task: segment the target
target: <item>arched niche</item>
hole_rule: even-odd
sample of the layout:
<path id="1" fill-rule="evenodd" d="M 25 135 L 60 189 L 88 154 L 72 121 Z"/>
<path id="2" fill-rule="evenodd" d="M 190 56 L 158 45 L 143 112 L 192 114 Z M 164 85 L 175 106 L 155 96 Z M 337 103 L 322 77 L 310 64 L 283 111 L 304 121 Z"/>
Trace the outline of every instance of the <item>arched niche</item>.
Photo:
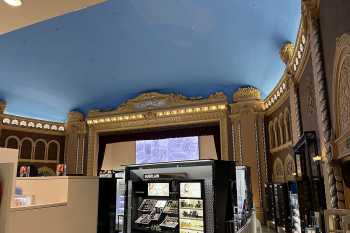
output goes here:
<path id="1" fill-rule="evenodd" d="M 19 149 L 20 143 L 20 139 L 16 136 L 10 136 L 6 138 L 5 143 L 5 148 L 18 149 Z"/>
<path id="2" fill-rule="evenodd" d="M 284 121 L 285 129 L 284 129 L 286 137 L 286 142 L 288 142 L 292 140 L 291 133 L 292 129 L 291 128 L 291 119 L 290 112 L 288 108 L 287 107 L 284 111 L 283 116 L 284 114 Z"/>
<path id="3" fill-rule="evenodd" d="M 285 127 L 283 113 L 280 113 L 279 117 L 278 118 L 278 122 L 280 134 L 281 140 L 281 145 L 285 144 L 287 142 L 285 134 Z"/>
<path id="4" fill-rule="evenodd" d="M 54 140 L 53 140 L 48 143 L 48 150 L 47 157 L 49 161 L 57 161 L 57 162 L 59 161 L 60 153 L 60 143 L 58 141 Z"/>
<path id="5" fill-rule="evenodd" d="M 271 120 L 269 123 L 268 129 L 269 127 L 269 139 L 270 149 L 272 149 L 276 146 L 275 139 L 275 133 L 273 123 Z"/>
<path id="6" fill-rule="evenodd" d="M 281 183 L 285 182 L 285 173 L 283 161 L 278 157 L 279 158 L 276 158 L 273 164 L 273 181 L 277 183 Z"/>
<path id="7" fill-rule="evenodd" d="M 199 124 L 217 124 L 220 129 L 220 139 L 221 159 L 226 160 L 233 159 L 228 156 L 233 153 L 229 153 L 230 148 L 229 143 L 230 142 L 228 118 L 228 106 L 227 97 L 222 93 L 216 93 L 206 98 L 189 98 L 175 94 L 164 94 L 152 92 L 143 94 L 133 99 L 131 99 L 114 110 L 105 112 L 96 110 L 90 111 L 87 119 L 89 134 L 88 156 L 87 163 L 87 173 L 90 175 L 96 175 L 98 169 L 99 135 L 110 134 L 114 132 L 128 132 L 142 129 L 149 130 L 171 127 L 187 127 Z"/>
<path id="8" fill-rule="evenodd" d="M 34 152 L 34 160 L 40 160 L 42 161 L 46 159 L 47 147 L 47 143 L 46 141 L 42 139 L 39 139 L 35 141 Z"/>
<path id="9" fill-rule="evenodd" d="M 291 154 L 288 154 L 286 158 L 284 163 L 285 179 L 288 181 L 296 180 L 295 179 L 296 172 L 295 161 Z"/>
<path id="10" fill-rule="evenodd" d="M 33 139 L 29 138 L 30 137 L 26 137 L 22 139 L 20 143 L 20 159 L 25 160 L 32 160 L 33 158 L 33 147 L 34 143 Z"/>

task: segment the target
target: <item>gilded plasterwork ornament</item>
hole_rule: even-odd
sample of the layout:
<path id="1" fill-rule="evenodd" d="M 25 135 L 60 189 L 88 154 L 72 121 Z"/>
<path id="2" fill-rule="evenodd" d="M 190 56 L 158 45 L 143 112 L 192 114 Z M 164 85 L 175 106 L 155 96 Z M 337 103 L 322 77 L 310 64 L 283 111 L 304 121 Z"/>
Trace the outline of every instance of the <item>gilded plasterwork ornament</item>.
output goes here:
<path id="1" fill-rule="evenodd" d="M 289 63 L 292 59 L 294 51 L 294 44 L 290 42 L 287 42 L 281 47 L 280 52 L 280 56 L 283 62 L 287 65 L 289 64 Z"/>
<path id="2" fill-rule="evenodd" d="M 340 135 L 342 135 L 349 130 L 350 130 L 350 57 L 347 57 L 344 62 L 341 69 L 339 84 L 339 94 L 338 92 L 339 100 L 339 108 L 340 114 L 339 118 L 340 130 Z"/>
<path id="3" fill-rule="evenodd" d="M 260 90 L 254 87 L 241 87 L 243 88 L 239 88 L 234 94 L 233 99 L 234 97 L 234 102 L 242 101 L 253 100 L 259 100 L 261 99 L 261 95 Z"/>

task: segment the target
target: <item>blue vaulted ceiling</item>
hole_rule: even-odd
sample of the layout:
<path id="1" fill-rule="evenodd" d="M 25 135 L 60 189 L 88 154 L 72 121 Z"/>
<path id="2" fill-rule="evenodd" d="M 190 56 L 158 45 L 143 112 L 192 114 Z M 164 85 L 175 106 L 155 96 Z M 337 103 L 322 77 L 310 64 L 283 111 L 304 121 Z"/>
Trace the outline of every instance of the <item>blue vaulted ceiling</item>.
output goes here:
<path id="1" fill-rule="evenodd" d="M 56 18 L 0 36 L 0 98 L 6 100 L 9 113 L 46 119 L 64 121 L 69 110 L 80 110 L 86 112 L 92 108 L 113 108 L 128 99 L 146 91 L 174 92 L 189 96 L 205 96 L 216 91 L 224 91 L 230 98 L 233 91 L 243 85 L 252 85 L 261 88 L 263 95 L 267 95 L 281 77 L 284 67 L 279 57 L 279 50 L 284 41 L 295 41 L 300 19 L 300 1 L 291 0 L 132 0 L 111 0 L 93 7 Z"/>

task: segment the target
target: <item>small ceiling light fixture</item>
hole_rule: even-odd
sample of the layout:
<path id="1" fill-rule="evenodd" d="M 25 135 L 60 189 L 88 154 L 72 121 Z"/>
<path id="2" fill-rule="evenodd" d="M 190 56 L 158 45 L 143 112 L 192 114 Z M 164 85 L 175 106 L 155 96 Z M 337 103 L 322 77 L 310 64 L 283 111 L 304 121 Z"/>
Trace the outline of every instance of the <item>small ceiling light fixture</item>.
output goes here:
<path id="1" fill-rule="evenodd" d="M 313 161 L 318 162 L 316 161 L 321 161 L 322 159 L 323 158 L 319 155 L 315 155 L 313 158 Z"/>
<path id="2" fill-rule="evenodd" d="M 18 7 L 22 5 L 23 3 L 23 1 L 21 0 L 2 0 L 9 5 L 14 7 Z"/>

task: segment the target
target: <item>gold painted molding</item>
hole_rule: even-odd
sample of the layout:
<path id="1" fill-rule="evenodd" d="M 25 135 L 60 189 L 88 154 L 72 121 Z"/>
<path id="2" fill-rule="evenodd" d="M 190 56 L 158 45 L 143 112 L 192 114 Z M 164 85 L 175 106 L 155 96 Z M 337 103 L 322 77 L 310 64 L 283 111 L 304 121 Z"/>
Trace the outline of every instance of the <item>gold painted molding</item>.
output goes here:
<path id="1" fill-rule="evenodd" d="M 195 98 L 187 98 L 183 96 L 174 94 L 164 94 L 153 92 L 146 93 L 128 101 L 120 106 L 116 110 L 103 112 L 96 110 L 90 112 L 87 118 L 89 137 L 87 171 L 88 175 L 97 175 L 98 141 L 99 135 L 105 133 L 126 131 L 142 129 L 155 129 L 165 127 L 193 125 L 195 124 L 218 123 L 220 127 L 221 147 L 222 159 L 227 160 L 231 159 L 229 156 L 229 144 L 231 141 L 229 136 L 230 130 L 228 114 L 228 108 L 227 97 L 222 93 L 216 93 L 206 98 L 197 97 Z"/>

